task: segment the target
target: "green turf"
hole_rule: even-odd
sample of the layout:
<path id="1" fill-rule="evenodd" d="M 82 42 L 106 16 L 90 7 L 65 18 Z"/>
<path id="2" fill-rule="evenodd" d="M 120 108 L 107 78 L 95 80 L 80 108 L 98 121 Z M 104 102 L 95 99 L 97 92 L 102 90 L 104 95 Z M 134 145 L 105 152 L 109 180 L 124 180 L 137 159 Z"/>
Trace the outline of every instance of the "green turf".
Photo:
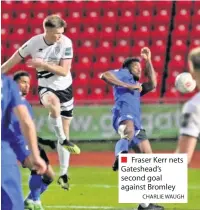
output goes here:
<path id="1" fill-rule="evenodd" d="M 136 208 L 137 204 L 118 204 L 117 174 L 118 173 L 112 172 L 110 168 L 103 168 L 95 167 L 97 168 L 87 167 L 71 167 L 69 173 L 71 178 L 70 183 L 71 183 L 71 187 L 70 191 L 65 191 L 60 188 L 55 180 L 46 192 L 42 196 L 42 201 L 45 209 L 56 210 L 61 210 L 65 209 L 70 210 L 83 210 L 98 209 L 96 210 L 105 209 L 128 210 Z M 200 201 L 199 203 L 200 195 L 200 169 L 189 169 L 189 179 L 188 204 L 163 204 L 167 209 L 174 210 L 199 210 L 200 208 Z M 22 181 L 24 192 L 26 195 L 28 191 L 28 177 L 29 171 L 25 169 L 22 169 Z M 57 173 L 59 168 L 55 167 Z"/>

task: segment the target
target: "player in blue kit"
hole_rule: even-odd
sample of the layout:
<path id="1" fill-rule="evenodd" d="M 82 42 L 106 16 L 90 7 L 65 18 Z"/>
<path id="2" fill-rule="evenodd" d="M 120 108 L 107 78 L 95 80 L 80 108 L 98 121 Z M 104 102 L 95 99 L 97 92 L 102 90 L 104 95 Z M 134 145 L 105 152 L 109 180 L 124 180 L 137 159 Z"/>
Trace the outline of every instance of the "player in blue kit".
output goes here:
<path id="1" fill-rule="evenodd" d="M 46 165 L 39 155 L 39 152 L 37 144 L 36 131 L 34 124 L 29 114 L 27 109 L 24 105 L 19 93 L 19 89 L 16 83 L 6 76 L 1 73 L 1 112 L 2 116 L 1 121 L 1 172 L 1 204 L 2 210 L 24 210 L 23 198 L 21 188 L 21 179 L 19 169 L 17 163 L 16 155 L 11 146 L 12 142 L 13 134 L 9 128 L 11 121 L 11 115 L 12 111 L 14 111 L 19 120 L 22 131 L 28 142 L 29 146 L 32 156 L 33 165 L 37 171 L 38 174 L 43 174 L 46 170 Z"/>
<path id="2" fill-rule="evenodd" d="M 37 174 L 35 170 L 32 170 L 32 163 L 30 159 L 30 153 L 26 140 L 20 130 L 20 126 L 15 114 L 16 113 L 12 113 L 11 116 L 11 122 L 10 129 L 14 132 L 18 131 L 17 132 L 17 136 L 16 134 L 14 139 L 13 137 L 13 142 L 12 147 L 15 152 L 17 156 L 17 158 L 21 163 L 23 166 L 29 168 L 31 171 L 31 175 L 29 180 L 29 184 L 30 192 L 26 199 L 25 200 L 24 205 L 25 203 L 25 209 L 34 210 L 43 210 L 43 208 L 40 199 L 40 194 L 43 193 L 52 182 L 54 178 L 54 172 L 49 162 L 48 158 L 44 150 L 39 146 L 40 154 L 41 158 L 44 160 L 48 167 L 47 170 L 43 176 Z M 22 96 L 24 100 L 23 101 L 24 104 L 27 108 L 33 120 L 33 111 L 31 106 L 25 98 L 29 92 L 30 86 L 30 76 L 28 72 L 22 71 L 20 71 L 15 73 L 13 78 L 17 83 L 21 92 Z"/>
<path id="3" fill-rule="evenodd" d="M 142 126 L 141 119 L 141 114 L 140 97 L 156 88 L 157 84 L 156 75 L 153 66 L 151 62 L 151 52 L 149 48 L 145 47 L 141 50 L 141 56 L 145 62 L 145 69 L 144 71 L 145 75 L 148 79 L 148 81 L 142 84 L 139 81 L 142 71 L 140 61 L 140 59 L 136 57 L 127 58 L 120 69 L 105 72 L 100 77 L 109 84 L 113 85 L 115 104 L 112 111 L 113 115 L 113 126 L 117 133 L 120 135 L 121 139 L 117 143 L 115 147 L 115 153 L 116 159 L 113 166 L 114 171 L 118 170 L 118 155 L 121 153 L 128 153 L 129 149 L 134 146 L 137 152 L 142 153 L 152 153 L 151 146 L 147 138 L 146 133 Z M 152 204 L 140 204 L 137 210 L 163 210 L 163 207 Z"/>
<path id="4" fill-rule="evenodd" d="M 17 161 L 18 159 L 20 161 L 22 165 L 26 165 L 26 167 L 31 168 L 32 166 L 30 155 L 30 150 L 29 150 L 27 142 L 24 137 L 21 131 L 20 127 L 19 122 L 14 112 L 11 112 L 11 122 L 9 126 L 9 128 L 12 132 L 13 134 L 13 138 L 9 141 L 12 141 L 11 147 L 12 147 L 17 157 Z M 18 83 L 18 74 L 20 78 L 21 76 L 22 78 L 22 82 L 21 80 L 20 85 L 18 84 L 22 100 L 23 104 L 26 106 L 29 113 L 32 119 L 33 119 L 33 114 L 32 109 L 30 105 L 26 100 L 24 97 L 28 92 L 30 86 L 30 82 L 29 75 L 27 72 L 20 72 L 19 74 L 17 73 L 14 77 L 14 81 Z"/>

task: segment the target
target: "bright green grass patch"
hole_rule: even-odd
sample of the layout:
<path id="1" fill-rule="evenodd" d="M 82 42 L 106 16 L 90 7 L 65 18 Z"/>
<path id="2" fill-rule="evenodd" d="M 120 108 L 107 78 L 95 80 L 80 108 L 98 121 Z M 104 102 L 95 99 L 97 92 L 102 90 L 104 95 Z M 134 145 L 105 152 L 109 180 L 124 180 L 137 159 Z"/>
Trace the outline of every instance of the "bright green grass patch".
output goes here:
<path id="1" fill-rule="evenodd" d="M 71 187 L 70 191 L 65 191 L 59 187 L 55 180 L 52 184 L 47 191 L 43 194 L 41 198 L 45 209 L 56 210 L 61 210 L 65 209 L 70 210 L 83 210 L 98 209 L 96 210 L 104 209 L 129 210 L 137 207 L 137 204 L 118 204 L 117 174 L 118 173 L 112 172 L 110 168 L 90 167 L 71 167 L 69 173 L 71 179 L 70 181 Z M 200 201 L 199 203 L 200 195 L 200 169 L 190 169 L 188 174 L 189 178 L 188 204 L 163 204 L 167 209 L 188 210 L 200 210 Z M 28 189 L 28 181 L 29 171 L 25 169 L 22 169 L 22 179 L 23 189 L 26 196 Z M 58 175 L 58 167 L 55 167 L 56 171 Z"/>

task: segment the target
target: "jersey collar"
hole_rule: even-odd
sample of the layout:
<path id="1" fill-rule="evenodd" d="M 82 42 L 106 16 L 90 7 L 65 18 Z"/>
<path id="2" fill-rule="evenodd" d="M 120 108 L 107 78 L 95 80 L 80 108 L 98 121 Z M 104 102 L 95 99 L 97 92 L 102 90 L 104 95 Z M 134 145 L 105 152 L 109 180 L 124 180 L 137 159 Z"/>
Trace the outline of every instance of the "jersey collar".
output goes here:
<path id="1" fill-rule="evenodd" d="M 49 46 L 54 45 L 52 44 L 48 44 L 45 39 L 43 34 L 43 39 L 46 45 Z"/>

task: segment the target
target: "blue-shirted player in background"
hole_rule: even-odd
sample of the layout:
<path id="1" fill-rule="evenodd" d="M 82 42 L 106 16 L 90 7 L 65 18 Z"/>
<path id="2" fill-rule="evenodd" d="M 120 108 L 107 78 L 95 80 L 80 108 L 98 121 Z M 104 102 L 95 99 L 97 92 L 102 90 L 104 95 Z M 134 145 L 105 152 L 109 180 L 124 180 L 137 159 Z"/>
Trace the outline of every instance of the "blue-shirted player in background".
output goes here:
<path id="1" fill-rule="evenodd" d="M 24 105 L 19 92 L 19 89 L 16 83 L 6 76 L 1 74 L 1 127 L 1 204 L 2 210 L 24 210 L 23 200 L 21 186 L 21 179 L 19 169 L 17 163 L 16 155 L 11 146 L 12 142 L 13 134 L 9 128 L 11 121 L 11 115 L 12 111 L 14 111 L 19 120 L 22 131 L 28 142 L 31 154 L 33 165 L 37 171 L 38 174 L 43 174 L 46 170 L 46 165 L 44 161 L 40 158 L 37 144 L 36 131 L 35 126 L 29 114 L 27 109 Z"/>
<path id="2" fill-rule="evenodd" d="M 26 140 L 21 132 L 19 123 L 14 112 L 12 112 L 11 117 L 11 121 L 10 128 L 15 134 L 17 130 L 17 135 L 13 138 L 12 142 L 12 147 L 15 152 L 17 156 L 17 158 L 21 163 L 23 166 L 29 168 L 31 171 L 31 175 L 29 180 L 29 184 L 30 192 L 26 199 L 25 200 L 24 205 L 25 203 L 25 209 L 34 210 L 43 210 L 43 208 L 40 199 L 40 194 L 44 192 L 47 188 L 49 184 L 51 184 L 53 180 L 55 175 L 51 165 L 49 165 L 49 161 L 47 156 L 44 150 L 39 146 L 40 154 L 41 158 L 45 161 L 48 167 L 47 170 L 43 176 L 40 175 L 36 173 L 36 171 L 32 169 L 32 163 L 30 159 L 30 153 Z M 30 76 L 28 72 L 24 71 L 19 71 L 15 73 L 13 78 L 17 83 L 19 87 L 23 100 L 24 105 L 26 106 L 32 119 L 33 119 L 33 110 L 31 106 L 27 100 L 25 98 L 29 92 L 30 88 Z"/>
<path id="3" fill-rule="evenodd" d="M 11 122 L 9 126 L 9 128 L 12 132 L 13 133 L 13 137 L 10 141 L 12 142 L 11 146 L 16 154 L 17 158 L 17 160 L 19 160 L 23 166 L 25 166 L 29 168 L 32 168 L 32 164 L 30 156 L 30 150 L 29 150 L 27 142 L 22 134 L 18 119 L 14 112 L 12 111 L 10 117 L 11 115 Z M 30 87 L 30 83 L 29 74 L 26 72 L 17 72 L 14 76 L 14 81 L 18 83 L 18 85 L 22 100 L 23 103 L 26 107 L 30 115 L 32 120 L 33 120 L 33 114 L 32 109 L 30 105 L 26 100 L 24 97 L 28 92 Z M 20 76 L 22 79 L 19 83 Z"/>
<path id="4" fill-rule="evenodd" d="M 111 85 L 113 85 L 114 93 L 115 104 L 113 108 L 113 126 L 116 131 L 120 134 L 121 138 L 117 143 L 115 149 L 115 153 L 116 159 L 113 168 L 114 171 L 118 170 L 118 155 L 121 153 L 128 153 L 129 149 L 134 147 L 138 150 L 135 151 L 142 153 L 152 153 L 151 146 L 147 137 L 145 131 L 142 127 L 141 118 L 141 114 L 140 97 L 156 88 L 157 83 L 156 76 L 153 66 L 151 62 L 151 52 L 149 48 L 146 47 L 141 50 L 141 56 L 144 60 L 146 64 L 145 67 L 145 75 L 148 79 L 148 81 L 142 84 L 139 83 L 139 78 L 140 80 L 142 70 L 141 68 L 140 59 L 135 57 L 127 58 L 120 69 L 105 72 L 101 76 L 101 78 Z M 141 204 L 138 206 L 138 210 L 163 210 L 164 208 L 160 206 L 152 204 Z"/>

